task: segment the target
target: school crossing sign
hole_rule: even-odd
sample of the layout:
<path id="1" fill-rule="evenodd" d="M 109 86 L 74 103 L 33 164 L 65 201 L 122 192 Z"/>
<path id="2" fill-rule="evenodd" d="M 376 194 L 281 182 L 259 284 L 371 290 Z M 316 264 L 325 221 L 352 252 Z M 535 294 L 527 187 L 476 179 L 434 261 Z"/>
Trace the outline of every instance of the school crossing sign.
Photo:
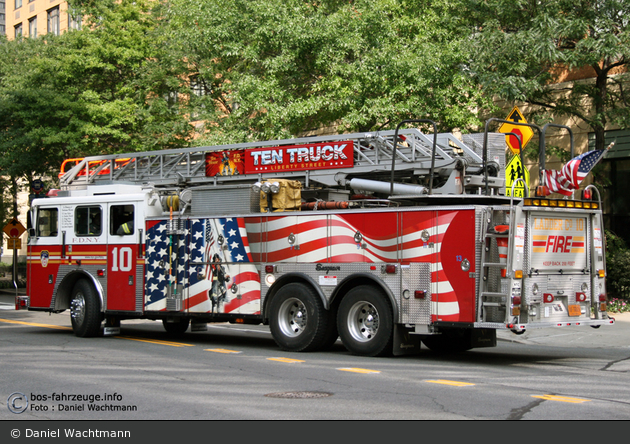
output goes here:
<path id="1" fill-rule="evenodd" d="M 525 198 L 525 187 L 529 188 L 529 171 L 523 165 L 519 155 L 513 155 L 512 157 L 506 166 L 505 173 L 505 183 L 506 187 L 505 192 L 505 196 L 512 196 L 512 186 L 516 183 L 514 187 L 514 197 Z M 517 181 L 520 177 L 525 183 L 521 181 Z"/>

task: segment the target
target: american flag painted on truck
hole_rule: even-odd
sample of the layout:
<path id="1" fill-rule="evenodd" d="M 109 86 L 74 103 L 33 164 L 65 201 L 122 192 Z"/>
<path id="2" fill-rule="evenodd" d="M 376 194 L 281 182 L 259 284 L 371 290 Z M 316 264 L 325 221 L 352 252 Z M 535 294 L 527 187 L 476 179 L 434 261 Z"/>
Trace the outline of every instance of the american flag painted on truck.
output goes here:
<path id="1" fill-rule="evenodd" d="M 461 270 L 461 262 L 465 257 L 473 264 L 470 272 L 474 272 L 474 210 L 444 211 L 427 210 L 329 214 L 293 214 L 232 218 L 189 219 L 185 222 L 184 233 L 175 245 L 170 243 L 170 236 L 166 234 L 168 221 L 151 221 L 147 226 L 147 255 L 146 310 L 164 310 L 169 283 L 179 283 L 183 288 L 186 309 L 192 312 L 211 312 L 211 303 L 208 293 L 211 288 L 212 273 L 210 263 L 214 255 L 218 254 L 229 278 L 223 312 L 256 314 L 260 312 L 260 277 L 256 264 L 281 263 L 336 263 L 427 262 L 431 265 L 432 320 L 473 322 L 475 311 L 475 280 Z M 232 293 L 229 288 L 235 282 L 238 287 L 237 293 Z M 223 240 L 223 247 L 218 246 L 220 236 Z"/>
<path id="2" fill-rule="evenodd" d="M 225 286 L 224 300 L 220 306 L 220 312 L 244 314 L 255 314 L 260 312 L 260 284 L 258 271 L 252 262 L 243 218 L 216 218 L 214 219 L 184 219 L 181 234 L 177 235 L 168 234 L 168 220 L 152 221 L 147 222 L 146 276 L 145 289 L 146 298 L 145 309 L 149 311 L 160 311 L 166 309 L 166 298 L 169 292 L 181 291 L 185 302 L 184 308 L 191 312 L 211 312 L 211 301 L 208 293 L 211 289 L 214 275 L 211 265 L 212 260 L 215 255 L 219 257 L 229 279 Z M 231 291 L 232 284 L 236 284 L 236 292 Z"/>

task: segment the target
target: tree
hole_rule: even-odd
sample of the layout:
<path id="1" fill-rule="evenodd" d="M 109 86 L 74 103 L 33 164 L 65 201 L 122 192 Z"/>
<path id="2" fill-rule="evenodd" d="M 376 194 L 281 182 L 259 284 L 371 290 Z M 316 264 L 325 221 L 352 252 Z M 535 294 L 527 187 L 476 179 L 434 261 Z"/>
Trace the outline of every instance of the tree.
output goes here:
<path id="1" fill-rule="evenodd" d="M 554 116 L 573 116 L 591 127 L 595 134 L 597 149 L 604 149 L 604 131 L 611 125 L 625 127 L 630 124 L 630 108 L 627 104 L 628 65 L 630 61 L 630 35 L 628 28 L 630 17 L 630 0 L 462 0 L 462 7 L 468 10 L 477 27 L 468 47 L 471 52 L 469 65 L 472 73 L 488 93 L 510 101 L 519 101 L 534 105 Z M 580 69 L 592 69 L 593 81 L 578 81 L 557 85 L 563 73 Z"/>
<path id="2" fill-rule="evenodd" d="M 339 132 L 370 131 L 394 127 L 405 118 L 430 118 L 440 123 L 440 130 L 469 127 L 479 123 L 475 115 L 479 108 L 490 106 L 490 102 L 461 68 L 465 57 L 459 46 L 469 29 L 456 13 L 453 1 L 387 0 L 316 0 L 300 1 L 268 0 L 256 2 L 245 0 L 198 0 L 171 0 L 163 12 L 167 22 L 163 30 L 171 37 L 170 48 L 190 64 L 193 80 L 201 93 L 191 101 L 207 124 L 206 140 L 217 142 L 237 142 L 295 136 L 332 126 Z"/>
<path id="3" fill-rule="evenodd" d="M 148 1 L 98 1 L 98 12 L 91 4 L 78 2 L 72 5 L 87 16 L 83 29 L 65 33 L 59 36 L 47 35 L 34 39 L 18 39 L 0 44 L 0 149 L 4 153 L 0 160 L 0 174 L 13 177 L 28 177 L 33 174 L 45 174 L 58 168 L 64 158 L 154 149 L 184 145 L 192 129 L 179 107 L 169 101 L 172 91 L 184 86 L 173 66 L 158 65 L 154 62 L 161 57 L 162 45 L 155 31 L 159 21 L 150 12 Z"/>

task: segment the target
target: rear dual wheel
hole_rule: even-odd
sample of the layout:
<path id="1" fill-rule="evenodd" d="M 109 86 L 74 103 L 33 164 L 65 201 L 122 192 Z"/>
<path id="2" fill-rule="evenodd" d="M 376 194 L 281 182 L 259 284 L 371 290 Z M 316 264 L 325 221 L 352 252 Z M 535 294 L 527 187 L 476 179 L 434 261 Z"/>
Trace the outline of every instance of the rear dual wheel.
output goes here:
<path id="1" fill-rule="evenodd" d="M 353 354 L 365 356 L 384 356 L 392 353 L 393 341 L 393 315 L 391 305 L 383 293 L 371 286 L 358 286 L 350 291 L 341 301 L 337 317 L 337 326 L 340 337 L 345 347 Z"/>
<path id="2" fill-rule="evenodd" d="M 326 311 L 320 298 L 310 286 L 300 283 L 289 283 L 280 288 L 271 302 L 270 309 L 270 330 L 275 341 L 280 348 L 287 351 L 303 352 L 316 350 L 328 345 L 336 338 L 336 333 L 330 330 L 335 327 L 328 311 Z"/>

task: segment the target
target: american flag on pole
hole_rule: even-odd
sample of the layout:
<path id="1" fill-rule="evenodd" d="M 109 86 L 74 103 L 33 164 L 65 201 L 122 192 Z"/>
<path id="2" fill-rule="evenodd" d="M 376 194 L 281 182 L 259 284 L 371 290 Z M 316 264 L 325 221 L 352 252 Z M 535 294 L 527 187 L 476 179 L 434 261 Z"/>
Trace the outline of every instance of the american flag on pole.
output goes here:
<path id="1" fill-rule="evenodd" d="M 544 185 L 547 186 L 549 193 L 559 193 L 568 196 L 572 194 L 574 190 L 578 189 L 582 180 L 587 176 L 592 169 L 603 157 L 607 150 L 593 150 L 575 157 L 562 167 L 561 171 L 553 170 L 543 170 Z"/>

